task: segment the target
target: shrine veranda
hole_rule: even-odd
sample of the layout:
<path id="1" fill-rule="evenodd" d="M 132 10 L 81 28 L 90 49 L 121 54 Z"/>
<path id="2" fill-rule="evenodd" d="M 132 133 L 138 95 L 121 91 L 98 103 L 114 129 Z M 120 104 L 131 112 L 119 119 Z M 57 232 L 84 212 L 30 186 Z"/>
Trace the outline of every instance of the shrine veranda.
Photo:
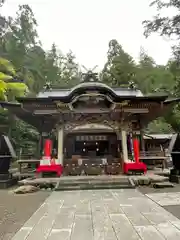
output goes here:
<path id="1" fill-rule="evenodd" d="M 170 99 L 165 95 L 153 95 L 149 96 L 143 95 L 140 90 L 132 88 L 112 88 L 102 82 L 84 82 L 70 89 L 46 89 L 38 94 L 37 97 L 22 97 L 17 99 L 18 103 L 13 103 L 1 102 L 1 106 L 7 109 L 18 117 L 36 128 L 40 132 L 39 153 L 42 158 L 43 154 L 44 139 L 51 139 L 53 143 L 52 146 L 56 160 L 55 164 L 62 165 L 69 163 L 77 156 L 82 160 L 88 158 L 101 159 L 101 165 L 106 156 L 111 156 L 112 161 L 121 163 L 121 171 L 123 164 L 134 161 L 133 156 L 133 139 L 138 139 L 139 145 L 139 151 L 145 152 L 145 148 L 143 136 L 143 129 L 153 120 L 161 116 L 180 99 Z"/>

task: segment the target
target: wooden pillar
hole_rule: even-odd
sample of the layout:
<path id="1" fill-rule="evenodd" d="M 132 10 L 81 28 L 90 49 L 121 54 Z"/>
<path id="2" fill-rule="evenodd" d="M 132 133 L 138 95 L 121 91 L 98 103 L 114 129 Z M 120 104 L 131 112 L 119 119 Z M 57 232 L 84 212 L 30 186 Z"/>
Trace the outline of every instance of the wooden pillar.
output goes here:
<path id="1" fill-rule="evenodd" d="M 142 130 L 140 130 L 140 141 L 141 145 L 140 148 L 143 153 L 144 155 L 145 153 L 145 146 L 144 135 L 144 131 Z"/>
<path id="2" fill-rule="evenodd" d="M 64 135 L 64 131 L 63 127 L 60 127 L 58 130 L 58 164 L 64 165 L 63 164 L 63 160 L 64 156 L 63 151 Z"/>
<path id="3" fill-rule="evenodd" d="M 127 134 L 125 130 L 121 130 L 121 141 L 122 147 L 123 161 L 125 162 L 129 162 L 128 156 L 127 141 Z"/>
<path id="4" fill-rule="evenodd" d="M 39 137 L 38 151 L 37 155 L 39 159 L 40 158 L 42 157 L 43 141 L 42 132 L 40 132 Z"/>

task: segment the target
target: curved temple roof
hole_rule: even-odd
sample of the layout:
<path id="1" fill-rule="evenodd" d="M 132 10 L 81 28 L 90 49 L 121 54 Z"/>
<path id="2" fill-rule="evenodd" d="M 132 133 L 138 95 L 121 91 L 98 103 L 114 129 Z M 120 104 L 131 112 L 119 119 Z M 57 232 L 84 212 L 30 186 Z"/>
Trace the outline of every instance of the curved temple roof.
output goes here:
<path id="1" fill-rule="evenodd" d="M 113 95 L 118 96 L 132 96 L 136 97 L 143 96 L 142 92 L 140 90 L 125 88 L 112 88 L 109 86 L 103 83 L 99 82 L 84 82 L 86 83 L 81 83 L 74 87 L 70 89 L 54 89 L 42 91 L 37 95 L 38 98 L 59 97 L 67 97 L 78 91 L 82 89 L 90 90 L 93 89 L 95 90 L 102 89 L 108 92 L 111 92 Z"/>

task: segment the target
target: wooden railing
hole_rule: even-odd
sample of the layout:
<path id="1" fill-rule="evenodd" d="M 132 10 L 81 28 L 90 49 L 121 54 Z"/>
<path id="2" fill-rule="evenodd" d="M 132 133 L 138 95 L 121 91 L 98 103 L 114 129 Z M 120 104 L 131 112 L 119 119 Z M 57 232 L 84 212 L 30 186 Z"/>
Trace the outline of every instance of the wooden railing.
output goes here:
<path id="1" fill-rule="evenodd" d="M 164 151 L 141 151 L 140 153 L 140 157 L 165 157 L 165 155 Z"/>

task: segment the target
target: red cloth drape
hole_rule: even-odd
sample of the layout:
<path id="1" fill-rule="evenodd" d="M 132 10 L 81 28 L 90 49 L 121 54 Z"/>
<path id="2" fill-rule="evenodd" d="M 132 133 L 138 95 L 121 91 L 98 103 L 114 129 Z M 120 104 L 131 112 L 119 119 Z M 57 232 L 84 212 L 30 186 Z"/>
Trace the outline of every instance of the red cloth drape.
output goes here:
<path id="1" fill-rule="evenodd" d="M 51 156 L 52 146 L 52 141 L 50 139 L 46 139 L 45 141 L 44 148 L 44 156 L 46 157 L 50 157 Z"/>
<path id="2" fill-rule="evenodd" d="M 138 163 L 139 161 L 139 154 L 140 156 L 139 151 L 139 140 L 136 138 L 134 138 L 133 141 L 134 155 L 135 162 Z"/>

